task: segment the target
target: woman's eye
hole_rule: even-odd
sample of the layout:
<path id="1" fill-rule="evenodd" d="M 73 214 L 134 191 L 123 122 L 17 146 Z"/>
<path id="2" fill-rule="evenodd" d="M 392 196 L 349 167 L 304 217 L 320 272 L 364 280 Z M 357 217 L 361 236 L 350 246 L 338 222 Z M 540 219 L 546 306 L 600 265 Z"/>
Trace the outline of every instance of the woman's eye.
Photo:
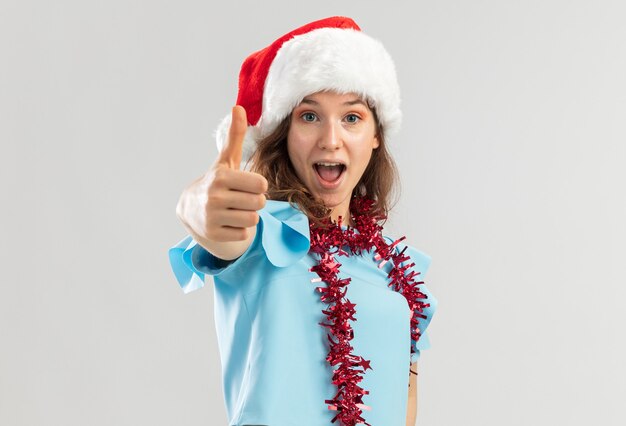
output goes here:
<path id="1" fill-rule="evenodd" d="M 308 122 L 312 122 L 315 121 L 316 117 L 316 115 L 312 113 L 304 113 L 302 116 L 303 119 Z"/>
<path id="2" fill-rule="evenodd" d="M 346 116 L 346 121 L 349 123 L 353 124 L 358 122 L 359 121 L 359 117 L 355 114 L 350 114 Z"/>

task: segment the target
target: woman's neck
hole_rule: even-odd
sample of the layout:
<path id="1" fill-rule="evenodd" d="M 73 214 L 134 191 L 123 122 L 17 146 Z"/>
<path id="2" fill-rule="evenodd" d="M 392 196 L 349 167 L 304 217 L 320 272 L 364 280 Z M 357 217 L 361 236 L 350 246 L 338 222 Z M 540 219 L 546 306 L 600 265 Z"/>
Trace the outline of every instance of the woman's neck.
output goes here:
<path id="1" fill-rule="evenodd" d="M 337 209 L 333 210 L 331 214 L 331 221 L 336 223 L 340 215 L 342 218 L 342 225 L 350 226 L 354 226 L 354 224 L 352 220 L 349 208 L 345 210 L 340 211 Z"/>

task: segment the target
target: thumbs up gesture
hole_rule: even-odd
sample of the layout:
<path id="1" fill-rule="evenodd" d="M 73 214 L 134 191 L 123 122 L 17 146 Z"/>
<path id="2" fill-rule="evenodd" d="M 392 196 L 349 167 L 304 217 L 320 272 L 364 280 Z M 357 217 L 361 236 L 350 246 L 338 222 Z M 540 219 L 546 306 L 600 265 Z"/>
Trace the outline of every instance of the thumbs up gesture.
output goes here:
<path id="1" fill-rule="evenodd" d="M 177 215 L 187 230 L 197 242 L 214 255 L 225 260 L 233 259 L 241 255 L 249 246 L 254 238 L 259 217 L 257 211 L 264 207 L 268 188 L 267 180 L 261 175 L 239 169 L 242 157 L 243 143 L 247 128 L 246 112 L 242 106 L 235 106 L 232 110 L 232 118 L 227 141 L 215 162 L 207 173 L 195 180 L 183 191 L 176 209 Z"/>

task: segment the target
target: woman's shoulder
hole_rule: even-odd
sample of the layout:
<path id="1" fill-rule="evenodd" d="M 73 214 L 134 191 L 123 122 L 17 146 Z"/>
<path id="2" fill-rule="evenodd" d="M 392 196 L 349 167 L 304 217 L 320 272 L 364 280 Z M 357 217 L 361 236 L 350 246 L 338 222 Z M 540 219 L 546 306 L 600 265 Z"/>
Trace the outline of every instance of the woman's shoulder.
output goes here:
<path id="1" fill-rule="evenodd" d="M 431 256 L 420 250 L 406 243 L 404 239 L 393 238 L 389 236 L 385 236 L 387 243 L 392 244 L 396 243 L 395 248 L 396 252 L 408 256 L 402 263 L 403 266 L 412 265 L 408 268 L 417 274 L 413 279 L 419 285 L 419 290 L 423 295 L 421 300 L 425 303 L 419 311 L 420 316 L 419 323 L 419 328 L 421 331 L 421 336 L 415 344 L 416 352 L 412 352 L 411 357 L 411 363 L 417 362 L 420 356 L 420 351 L 430 348 L 430 340 L 428 332 L 428 327 L 437 308 L 438 302 L 424 282 L 424 277 L 431 264 Z"/>
<path id="2" fill-rule="evenodd" d="M 419 271 L 421 275 L 424 275 L 430 266 L 432 259 L 430 255 L 408 244 L 404 238 L 398 238 L 387 235 L 384 235 L 384 238 L 388 244 L 395 244 L 396 253 L 402 253 L 409 257 L 409 263 L 414 263 L 415 270 Z"/>

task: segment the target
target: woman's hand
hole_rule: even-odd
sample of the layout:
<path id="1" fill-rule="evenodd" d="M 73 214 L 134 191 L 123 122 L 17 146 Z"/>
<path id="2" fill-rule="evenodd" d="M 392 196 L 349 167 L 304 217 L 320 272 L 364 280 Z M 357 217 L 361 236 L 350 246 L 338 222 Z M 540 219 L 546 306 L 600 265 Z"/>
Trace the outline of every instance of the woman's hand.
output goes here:
<path id="1" fill-rule="evenodd" d="M 246 112 L 242 106 L 235 106 L 232 110 L 232 118 L 227 141 L 212 167 L 205 174 L 194 181 L 184 190 L 177 205 L 176 212 L 186 229 L 200 245 L 217 257 L 228 260 L 238 257 L 248 248 L 254 238 L 259 217 L 257 211 L 264 207 L 266 200 L 265 194 L 268 188 L 268 182 L 261 174 L 240 170 L 243 144 L 247 128 Z"/>

